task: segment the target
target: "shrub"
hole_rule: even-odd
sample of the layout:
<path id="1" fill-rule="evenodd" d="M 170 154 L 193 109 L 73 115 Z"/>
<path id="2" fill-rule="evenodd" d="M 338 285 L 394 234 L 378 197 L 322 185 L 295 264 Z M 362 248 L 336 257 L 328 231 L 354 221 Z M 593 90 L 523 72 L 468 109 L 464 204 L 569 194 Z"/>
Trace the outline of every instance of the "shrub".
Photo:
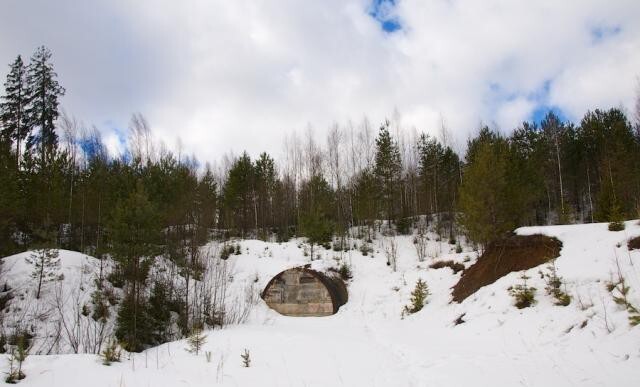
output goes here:
<path id="1" fill-rule="evenodd" d="M 613 232 L 621 231 L 625 229 L 625 225 L 624 222 L 620 221 L 613 221 L 609 223 L 608 228 L 609 231 L 615 231 Z"/>
<path id="2" fill-rule="evenodd" d="M 467 313 L 463 313 L 457 317 L 454 321 L 454 326 L 456 326 L 465 323 L 464 317 L 466 314 Z"/>
<path id="3" fill-rule="evenodd" d="M 236 250 L 234 246 L 233 245 L 225 244 L 225 246 L 224 244 L 220 253 L 220 258 L 224 260 L 228 259 L 230 255 L 235 253 Z"/>
<path id="4" fill-rule="evenodd" d="M 206 337 L 203 333 L 202 329 L 198 325 L 192 329 L 192 331 L 187 340 L 189 347 L 187 350 L 189 352 L 198 355 L 203 346 L 206 342 Z"/>
<path id="5" fill-rule="evenodd" d="M 562 277 L 557 275 L 557 271 L 554 259 L 548 267 L 549 273 L 543 274 L 543 279 L 544 277 L 547 284 L 545 289 L 549 295 L 553 296 L 555 300 L 554 304 L 560 306 L 566 306 L 570 304 L 571 300 L 571 296 L 561 289 L 564 283 Z"/>
<path id="6" fill-rule="evenodd" d="M 415 313 L 421 310 L 424 306 L 427 298 L 429 294 L 428 286 L 422 279 L 418 279 L 418 280 L 412 293 L 411 294 L 411 305 L 405 306 L 404 312 L 411 314 Z"/>
<path id="7" fill-rule="evenodd" d="M 27 376 L 22 372 L 22 365 L 28 355 L 28 349 L 25 343 L 24 337 L 19 337 L 18 339 L 16 348 L 13 348 L 11 354 L 9 358 L 10 365 L 10 369 L 7 377 L 4 381 L 9 384 L 14 384 L 21 380 Z M 13 365 L 17 362 L 17 368 Z"/>
<path id="8" fill-rule="evenodd" d="M 452 269 L 454 273 L 455 274 L 465 269 L 465 266 L 461 263 L 455 262 L 451 260 L 446 260 L 448 261 L 438 261 L 433 263 L 428 267 L 435 269 L 442 269 L 440 268 L 448 267 Z"/>
<path id="9" fill-rule="evenodd" d="M 92 318 L 96 321 L 103 320 L 101 321 L 106 321 L 110 315 L 109 310 L 108 303 L 107 305 L 108 300 L 104 292 L 100 289 L 96 289 L 91 296 L 92 302 L 94 306 L 93 309 Z M 84 306 L 83 311 L 84 313 Z"/>
<path id="10" fill-rule="evenodd" d="M 524 281 L 522 283 L 509 288 L 509 292 L 515 300 L 515 305 L 518 309 L 522 309 L 534 305 L 536 301 L 535 296 L 536 288 L 527 286 L 527 281 L 530 277 L 523 273 L 520 278 Z"/>
<path id="11" fill-rule="evenodd" d="M 353 278 L 351 267 L 344 262 L 339 266 L 338 273 L 339 273 L 341 278 L 346 281 L 352 278 Z"/>
<path id="12" fill-rule="evenodd" d="M 457 246 L 456 247 L 455 252 L 458 254 L 462 253 L 463 251 L 462 247 L 459 243 L 455 245 Z"/>
<path id="13" fill-rule="evenodd" d="M 630 288 L 626 283 L 626 281 L 618 265 L 618 279 L 614 282 L 610 282 L 607 284 L 607 288 L 612 294 L 615 303 L 624 307 L 628 313 L 628 319 L 631 326 L 636 326 L 640 324 L 640 310 L 629 301 L 628 295 Z"/>
<path id="14" fill-rule="evenodd" d="M 363 256 L 367 256 L 368 254 L 373 252 L 373 248 L 367 243 L 362 243 L 360 247 L 360 252 L 361 252 Z"/>
<path id="15" fill-rule="evenodd" d="M 407 235 L 410 233 L 411 229 L 412 223 L 410 218 L 400 218 L 396 223 L 396 228 L 397 232 L 401 235 Z"/>
<path id="16" fill-rule="evenodd" d="M 103 361 L 103 365 L 109 366 L 111 363 L 120 361 L 121 353 L 121 349 L 117 342 L 113 337 L 108 341 L 104 350 L 102 351 L 101 356 Z"/>
<path id="17" fill-rule="evenodd" d="M 249 350 L 245 349 L 241 356 L 243 364 L 243 366 L 247 368 L 250 367 L 251 360 L 250 358 L 250 354 Z"/>

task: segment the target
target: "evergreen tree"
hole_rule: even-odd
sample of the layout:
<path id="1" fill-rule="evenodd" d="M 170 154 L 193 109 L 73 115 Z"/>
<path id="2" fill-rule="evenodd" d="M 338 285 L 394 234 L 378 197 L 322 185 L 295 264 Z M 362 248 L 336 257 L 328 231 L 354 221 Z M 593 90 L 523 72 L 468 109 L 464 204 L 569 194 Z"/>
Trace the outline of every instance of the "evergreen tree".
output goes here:
<path id="1" fill-rule="evenodd" d="M 515 225 L 508 215 L 508 201 L 507 160 L 505 155 L 506 145 L 503 139 L 485 140 L 481 143 L 470 146 L 463 181 L 460 187 L 459 201 L 459 208 L 461 212 L 461 221 L 472 240 L 486 244 L 512 230 Z"/>
<path id="2" fill-rule="evenodd" d="M 198 183 L 196 196 L 197 204 L 197 210 L 196 215 L 198 218 L 199 235 L 198 240 L 200 244 L 206 242 L 208 231 L 216 226 L 217 208 L 217 184 L 209 165 L 207 165 L 204 174 Z"/>
<path id="3" fill-rule="evenodd" d="M 187 340 L 189 347 L 188 352 L 196 354 L 197 356 L 206 342 L 206 336 L 200 327 L 196 325 L 192 330 L 191 334 L 188 336 Z"/>
<path id="4" fill-rule="evenodd" d="M 169 309 L 171 304 L 171 301 L 169 297 L 169 290 L 166 284 L 160 280 L 156 280 L 153 286 L 149 300 L 149 309 L 148 314 L 151 333 L 151 338 L 154 344 L 158 345 L 169 340 L 169 327 L 171 314 Z"/>
<path id="5" fill-rule="evenodd" d="M 58 137 L 55 130 L 55 122 L 59 115 L 58 107 L 59 103 L 59 98 L 65 94 L 65 89 L 59 85 L 51 60 L 52 53 L 45 47 L 41 46 L 35 52 L 27 68 L 26 80 L 30 102 L 26 110 L 28 126 L 36 127 L 40 130 L 35 134 L 30 135 L 27 141 L 27 149 L 39 146 L 40 160 L 43 166 L 50 165 L 58 145 Z"/>
<path id="6" fill-rule="evenodd" d="M 411 314 L 415 313 L 421 310 L 424 306 L 427 298 L 429 294 L 428 286 L 422 279 L 418 279 L 416 283 L 415 287 L 411 294 L 411 305 L 405 307 L 405 312 Z"/>
<path id="7" fill-rule="evenodd" d="M 58 273 L 60 266 L 59 254 L 58 250 L 49 248 L 42 248 L 34 251 L 29 257 L 25 258 L 26 262 L 33 266 L 31 277 L 37 280 L 38 284 L 36 294 L 36 299 L 40 298 L 41 291 L 43 283 L 54 280 L 58 277 Z"/>
<path id="8" fill-rule="evenodd" d="M 315 175 L 301 187 L 300 194 L 300 230 L 302 235 L 306 236 L 308 241 L 311 245 L 311 258 L 313 261 L 313 247 L 317 244 L 322 244 L 331 241 L 334 229 L 334 223 L 330 217 L 330 213 L 333 203 L 333 193 L 327 181 L 321 176 Z"/>
<path id="9" fill-rule="evenodd" d="M 152 333 L 150 324 L 150 320 L 147 313 L 149 309 L 146 300 L 142 297 L 137 297 L 130 290 L 121 302 L 118 312 L 116 323 L 115 335 L 122 345 L 124 349 L 130 352 L 140 352 L 147 346 L 154 343 L 151 336 Z"/>
<path id="10" fill-rule="evenodd" d="M 402 170 L 400 152 L 397 144 L 391 137 L 389 130 L 390 121 L 386 121 L 381 127 L 376 142 L 375 167 L 374 172 L 380 188 L 379 191 L 380 198 L 384 206 L 386 219 L 391 223 L 396 215 L 394 201 L 396 200 L 395 195 L 397 191 L 397 186 Z"/>
<path id="11" fill-rule="evenodd" d="M 16 167 L 18 169 L 22 146 L 22 143 L 30 132 L 30 128 L 26 119 L 26 110 L 29 102 L 29 98 L 26 81 L 26 69 L 24 64 L 20 55 L 16 59 L 10 66 L 10 71 L 4 84 L 5 90 L 5 94 L 2 98 L 3 102 L 0 105 L 0 122 L 4 123 L 1 131 L 2 139 L 8 142 L 16 141 Z"/>
<path id="12" fill-rule="evenodd" d="M 15 166 L 15 161 L 10 150 L 10 144 L 0 139 L 0 256 L 8 256 L 15 252 L 17 248 L 14 238 L 14 236 L 18 228 L 19 219 L 21 214 L 20 207 L 21 209 L 22 198 L 19 191 L 19 185 L 20 175 Z"/>
<path id="13" fill-rule="evenodd" d="M 256 208 L 256 228 L 261 228 L 264 235 L 266 226 L 273 225 L 273 198 L 276 182 L 275 162 L 268 154 L 263 152 L 256 161 L 254 166 L 255 176 Z"/>
<path id="14" fill-rule="evenodd" d="M 374 173 L 368 169 L 365 169 L 356 176 L 354 177 L 353 188 L 353 208 L 354 216 L 359 225 L 366 224 L 370 227 L 373 227 L 373 222 L 377 219 L 378 211 L 378 203 L 376 199 L 377 182 Z"/>
<path id="15" fill-rule="evenodd" d="M 150 335 L 144 290 L 147 277 L 154 254 L 158 251 L 157 246 L 159 235 L 159 224 L 156 213 L 156 208 L 149 200 L 141 181 L 138 181 L 135 190 L 115 208 L 109 227 L 114 258 L 118 264 L 118 271 L 128 285 L 125 298 L 118 314 L 118 326 L 115 335 L 124 343 L 123 347 L 130 351 L 138 351 L 150 342 Z"/>
<path id="16" fill-rule="evenodd" d="M 243 236 L 255 223 L 254 190 L 254 168 L 249 156 L 246 152 L 234 162 L 230 169 L 222 192 L 225 210 L 225 225 L 229 228 L 234 228 L 239 230 Z"/>

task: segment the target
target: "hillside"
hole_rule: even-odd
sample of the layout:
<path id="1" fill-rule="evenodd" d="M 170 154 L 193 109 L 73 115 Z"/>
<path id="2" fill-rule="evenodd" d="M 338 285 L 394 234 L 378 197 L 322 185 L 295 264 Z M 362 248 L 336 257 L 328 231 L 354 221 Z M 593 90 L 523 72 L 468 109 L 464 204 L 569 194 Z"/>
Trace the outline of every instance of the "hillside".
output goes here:
<path id="1" fill-rule="evenodd" d="M 211 386 L 454 386 L 459 385 L 498 386 L 573 386 L 637 386 L 640 382 L 640 328 L 629 325 L 627 310 L 616 304 L 606 285 L 621 273 L 629 286 L 628 301 L 640 306 L 640 277 L 636 266 L 640 260 L 640 250 L 628 251 L 627 240 L 640 235 L 638 221 L 628 221 L 624 232 L 609 232 L 605 223 L 582 225 L 519 228 L 518 235 L 542 234 L 558 238 L 563 245 L 555 265 L 572 299 L 568 306 L 557 306 L 545 290 L 545 281 L 540 272 L 548 273 L 547 264 L 526 271 L 529 284 L 537 289 L 535 306 L 517 310 L 507 288 L 522 282 L 520 272 L 511 273 L 471 295 L 459 304 L 451 301 L 451 289 L 462 275 L 447 268 L 428 268 L 434 261 L 449 260 L 471 267 L 478 255 L 467 246 L 462 253 L 455 253 L 455 247 L 430 235 L 427 260 L 419 263 L 412 236 L 379 237 L 372 242 L 374 252 L 364 257 L 358 249 L 345 252 L 317 249 L 322 258 L 311 262 L 312 268 L 323 271 L 343 261 L 351 265 L 353 277 L 348 283 L 349 301 L 334 316 L 297 318 L 280 316 L 255 297 L 273 276 L 284 269 L 310 263 L 300 239 L 281 244 L 250 240 L 240 241 L 241 253 L 228 259 L 230 282 L 228 299 L 230 303 L 255 303 L 245 323 L 208 331 L 204 351 L 211 351 L 210 363 L 203 353 L 197 356 L 186 352 L 186 340 L 163 344 L 139 354 L 124 355 L 122 362 L 105 367 L 96 355 L 30 355 L 25 362 L 23 384 L 31 386 Z M 33 283 L 21 253 L 4 259 L 5 278 L 16 295 L 4 315 L 5 326 L 21 317 L 16 308 L 38 310 L 55 301 L 55 288 L 83 289 L 79 304 L 87 297 L 99 260 L 76 253 L 61 250 L 63 280 L 48 284 L 41 301 L 32 299 Z M 429 285 L 428 304 L 418 313 L 402 316 L 418 277 Z M 388 266 L 385 251 L 394 240 L 397 246 L 397 271 Z M 55 331 L 55 319 L 43 319 L 37 332 Z M 243 368 L 240 355 L 246 349 L 250 350 L 251 367 Z M 72 302 L 67 304 L 66 316 L 75 314 Z M 35 339 L 41 348 L 51 340 Z M 58 353 L 68 353 L 68 347 L 60 344 Z M 354 239 L 349 242 L 358 246 L 363 242 Z M 464 314 L 461 325 L 453 322 Z M 216 249 L 215 243 L 205 248 Z"/>

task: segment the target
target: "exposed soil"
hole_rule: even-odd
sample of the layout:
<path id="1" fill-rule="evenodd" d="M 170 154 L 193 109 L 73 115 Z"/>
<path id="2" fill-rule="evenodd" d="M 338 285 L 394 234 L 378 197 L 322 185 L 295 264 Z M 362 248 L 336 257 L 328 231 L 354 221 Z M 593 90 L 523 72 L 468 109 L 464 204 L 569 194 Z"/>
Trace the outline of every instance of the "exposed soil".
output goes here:
<path id="1" fill-rule="evenodd" d="M 437 261 L 430 265 L 429 267 L 435 269 L 442 269 L 440 268 L 448 267 L 452 269 L 454 273 L 455 274 L 465 269 L 465 267 L 462 263 L 458 263 L 451 260 L 446 260 L 448 261 Z"/>
<path id="2" fill-rule="evenodd" d="M 558 239 L 541 235 L 522 236 L 514 235 L 490 244 L 476 263 L 463 272 L 460 280 L 453 288 L 453 301 L 460 302 L 484 286 L 492 284 L 500 278 L 512 272 L 530 269 L 545 263 L 554 258 L 558 257 L 562 244 Z"/>
<path id="3" fill-rule="evenodd" d="M 629 240 L 628 244 L 628 248 L 629 250 L 640 249 L 640 236 L 639 236 Z"/>

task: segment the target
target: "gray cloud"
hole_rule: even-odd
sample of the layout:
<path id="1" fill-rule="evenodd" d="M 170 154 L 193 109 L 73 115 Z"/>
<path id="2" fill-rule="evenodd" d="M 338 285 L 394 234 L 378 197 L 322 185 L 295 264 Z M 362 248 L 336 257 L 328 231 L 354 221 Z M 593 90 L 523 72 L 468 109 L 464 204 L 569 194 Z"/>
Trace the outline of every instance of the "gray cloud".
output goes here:
<path id="1" fill-rule="evenodd" d="M 634 19 L 640 12 L 640 3 L 633 0 L 538 1 L 402 0 L 384 13 L 400 22 L 403 29 L 388 35 L 369 14 L 369 0 L 327 0 L 315 3 L 289 0 L 267 2 L 241 1 L 53 1 L 7 0 L 0 5 L 0 63 L 9 64 L 18 53 L 28 57 L 36 46 L 44 44 L 52 49 L 57 70 L 68 93 L 62 102 L 66 110 L 88 123 L 96 124 L 108 134 L 114 127 L 125 128 L 130 114 L 138 110 L 146 115 L 157 135 L 171 145 L 180 136 L 187 151 L 196 153 L 201 160 L 216 160 L 226 150 L 279 153 L 284 135 L 311 125 L 320 137 L 332 122 L 360 121 L 366 114 L 374 124 L 398 109 L 404 125 L 435 133 L 443 116 L 460 142 L 483 121 L 507 129 L 530 117 L 539 105 L 556 106 L 575 120 L 589 108 L 633 105 L 636 73 L 640 70 L 640 28 Z"/>

